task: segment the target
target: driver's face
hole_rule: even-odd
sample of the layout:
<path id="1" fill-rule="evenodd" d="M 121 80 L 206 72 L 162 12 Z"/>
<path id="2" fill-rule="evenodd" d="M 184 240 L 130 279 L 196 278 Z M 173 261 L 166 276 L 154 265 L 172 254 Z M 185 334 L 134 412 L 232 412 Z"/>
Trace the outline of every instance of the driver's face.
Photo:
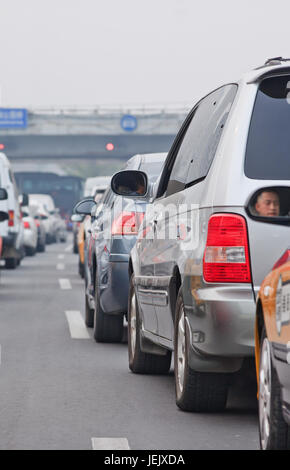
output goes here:
<path id="1" fill-rule="evenodd" d="M 138 187 L 136 192 L 141 195 L 145 194 L 144 193 L 144 185 L 138 184 Z"/>
<path id="2" fill-rule="evenodd" d="M 268 217 L 272 217 L 279 216 L 280 212 L 280 205 L 279 198 L 277 194 L 272 192 L 268 192 L 264 191 L 258 198 L 255 208 L 257 212 L 260 216 Z"/>

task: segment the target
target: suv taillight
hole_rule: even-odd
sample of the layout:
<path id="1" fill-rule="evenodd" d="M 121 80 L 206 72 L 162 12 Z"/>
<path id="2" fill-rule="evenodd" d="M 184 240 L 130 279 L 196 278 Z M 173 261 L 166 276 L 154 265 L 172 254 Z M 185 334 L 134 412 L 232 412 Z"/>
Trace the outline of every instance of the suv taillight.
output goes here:
<path id="1" fill-rule="evenodd" d="M 14 212 L 13 210 L 9 210 L 8 213 L 9 218 L 8 219 L 8 225 L 9 227 L 13 227 L 14 225 Z"/>
<path id="2" fill-rule="evenodd" d="M 140 212 L 130 212 L 124 211 L 112 222 L 112 235 L 137 235 L 141 223 L 144 217 L 144 213 Z"/>
<path id="3" fill-rule="evenodd" d="M 251 282 L 251 276 L 249 256 L 248 237 L 246 221 L 242 216 L 233 214 L 214 214 L 209 218 L 207 241 L 203 259 L 203 275 L 206 282 L 231 283 L 247 283 Z"/>

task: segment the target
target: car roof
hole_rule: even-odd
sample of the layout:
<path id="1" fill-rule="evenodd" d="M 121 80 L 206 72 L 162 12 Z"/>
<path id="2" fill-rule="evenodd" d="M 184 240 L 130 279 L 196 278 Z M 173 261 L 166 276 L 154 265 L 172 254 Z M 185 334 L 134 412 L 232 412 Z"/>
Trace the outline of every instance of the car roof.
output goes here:
<path id="1" fill-rule="evenodd" d="M 145 163 L 164 162 L 167 156 L 167 152 L 160 152 L 158 153 L 138 154 L 135 155 L 129 159 L 126 163 L 125 168 L 137 169 L 138 170 L 144 162 Z"/>
<path id="2" fill-rule="evenodd" d="M 287 59 L 282 59 L 282 61 L 275 59 L 269 59 L 265 64 L 250 71 L 243 75 L 240 81 L 244 82 L 248 84 L 257 82 L 264 78 L 268 76 L 283 74 L 290 74 L 290 61 Z"/>

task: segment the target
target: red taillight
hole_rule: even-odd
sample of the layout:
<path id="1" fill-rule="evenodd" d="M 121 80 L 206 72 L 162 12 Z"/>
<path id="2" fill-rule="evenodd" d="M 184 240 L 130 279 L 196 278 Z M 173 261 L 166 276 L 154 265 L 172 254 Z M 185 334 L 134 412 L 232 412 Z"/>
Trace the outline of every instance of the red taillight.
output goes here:
<path id="1" fill-rule="evenodd" d="M 14 212 L 13 210 L 9 210 L 8 213 L 9 218 L 8 219 L 8 225 L 9 227 L 13 227 L 14 225 Z"/>
<path id="2" fill-rule="evenodd" d="M 290 249 L 287 249 L 280 259 L 277 261 L 273 267 L 273 270 L 278 268 L 284 264 L 290 261 Z"/>
<path id="3" fill-rule="evenodd" d="M 251 277 L 249 257 L 248 238 L 246 221 L 242 216 L 231 214 L 215 214 L 209 218 L 207 241 L 203 259 L 203 275 L 206 282 L 218 282 L 247 283 L 251 282 Z"/>
<path id="4" fill-rule="evenodd" d="M 24 221 L 23 224 L 24 228 L 26 229 L 30 229 L 30 225 L 28 221 Z"/>
<path id="5" fill-rule="evenodd" d="M 144 213 L 138 212 L 128 212 L 124 211 L 112 222 L 112 235 L 137 235 L 140 225 L 144 217 Z"/>
<path id="6" fill-rule="evenodd" d="M 40 226 L 40 222 L 37 220 L 35 220 L 35 224 L 38 229 Z"/>

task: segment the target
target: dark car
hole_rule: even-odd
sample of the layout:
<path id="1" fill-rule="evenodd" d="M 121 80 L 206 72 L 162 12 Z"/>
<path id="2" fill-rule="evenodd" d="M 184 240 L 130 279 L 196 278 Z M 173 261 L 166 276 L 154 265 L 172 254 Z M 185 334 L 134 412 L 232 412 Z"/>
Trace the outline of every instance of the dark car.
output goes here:
<path id="1" fill-rule="evenodd" d="M 85 296 L 86 315 L 85 313 L 86 326 L 94 328 L 94 339 L 99 342 L 120 342 L 123 335 L 123 317 L 127 314 L 129 279 L 128 268 L 129 254 L 135 243 L 139 227 L 143 219 L 146 206 L 150 199 L 150 190 L 144 197 L 136 192 L 135 198 L 127 198 L 116 195 L 109 186 L 98 206 L 94 201 L 83 200 L 75 208 L 75 213 L 88 214 L 92 213 L 91 236 L 88 248 L 88 277 Z M 161 171 L 167 154 L 150 154 L 146 155 L 136 155 L 127 162 L 125 169 L 144 171 L 148 174 L 149 185 L 150 189 Z"/>

